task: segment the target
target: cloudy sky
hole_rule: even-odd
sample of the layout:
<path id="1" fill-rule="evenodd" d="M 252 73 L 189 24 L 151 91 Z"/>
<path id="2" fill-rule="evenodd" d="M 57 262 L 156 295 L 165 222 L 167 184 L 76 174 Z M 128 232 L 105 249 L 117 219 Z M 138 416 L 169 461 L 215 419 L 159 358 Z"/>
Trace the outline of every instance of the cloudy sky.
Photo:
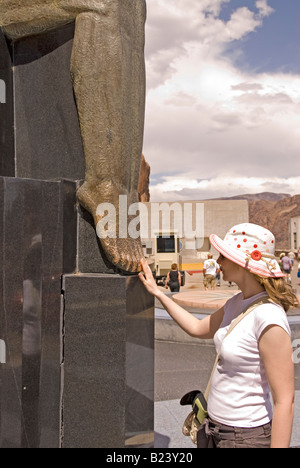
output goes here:
<path id="1" fill-rule="evenodd" d="M 147 96 L 144 153 L 151 167 L 151 201 L 193 200 L 267 191 L 294 195 L 300 192 L 300 0 L 148 0 L 148 17 L 146 29 Z"/>

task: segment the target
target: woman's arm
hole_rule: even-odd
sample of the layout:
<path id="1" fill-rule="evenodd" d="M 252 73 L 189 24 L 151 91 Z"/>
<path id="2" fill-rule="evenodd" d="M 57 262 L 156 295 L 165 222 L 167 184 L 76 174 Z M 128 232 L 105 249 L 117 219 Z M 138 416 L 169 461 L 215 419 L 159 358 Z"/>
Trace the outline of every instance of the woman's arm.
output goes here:
<path id="1" fill-rule="evenodd" d="M 174 302 L 174 301 L 163 293 L 158 287 L 154 279 L 150 268 L 145 260 L 142 260 L 141 263 L 144 273 L 140 273 L 139 276 L 146 289 L 159 300 L 168 313 L 185 332 L 194 337 L 205 339 L 211 339 L 219 328 L 222 322 L 224 314 L 224 309 L 222 308 L 218 310 L 218 311 L 202 320 L 199 320 L 194 316 Z"/>
<path id="2" fill-rule="evenodd" d="M 289 448 L 292 431 L 294 412 L 294 367 L 292 357 L 292 349 L 290 337 L 282 328 L 276 325 L 270 325 L 262 334 L 259 343 L 259 348 L 265 368 L 274 404 L 274 409 L 272 427 L 271 448 Z"/>

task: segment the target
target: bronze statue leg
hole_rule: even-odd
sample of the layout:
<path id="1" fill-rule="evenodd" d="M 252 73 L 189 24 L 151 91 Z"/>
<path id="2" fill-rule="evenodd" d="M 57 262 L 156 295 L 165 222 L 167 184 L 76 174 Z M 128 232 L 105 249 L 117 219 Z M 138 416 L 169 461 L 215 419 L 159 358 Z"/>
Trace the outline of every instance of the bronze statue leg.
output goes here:
<path id="1" fill-rule="evenodd" d="M 80 123 L 86 162 L 86 172 L 84 184 L 78 191 L 79 202 L 92 214 L 96 227 L 101 217 L 97 208 L 104 203 L 110 203 L 116 208 L 116 238 L 99 238 L 108 258 L 113 264 L 126 271 L 135 272 L 140 269 L 139 259 L 143 256 L 140 239 L 133 239 L 128 235 L 119 236 L 118 228 L 120 224 L 119 195 L 127 195 L 128 206 L 138 201 L 137 193 L 142 149 L 144 121 L 145 92 L 144 39 L 144 26 L 146 14 L 145 0 L 58 0 L 54 1 L 34 0 L 0 0 L 0 22 L 9 38 L 16 39 L 47 30 L 76 19 L 76 27 L 71 64 L 71 70 Z"/>
<path id="2" fill-rule="evenodd" d="M 66 24 L 75 20 L 76 12 L 74 8 L 62 9 L 59 4 L 61 0 L 0 0 L 0 25 L 8 37 L 13 40 L 32 35 L 41 33 L 50 29 L 55 29 L 62 25 Z M 77 0 L 66 0 L 70 6 Z"/>
<path id="3" fill-rule="evenodd" d="M 137 191 L 142 151 L 145 97 L 144 40 L 145 5 L 143 0 L 121 0 L 113 2 L 109 14 L 103 16 L 93 12 L 79 14 L 76 19 L 76 30 L 71 65 L 71 69 L 80 122 L 86 161 L 86 171 L 85 182 L 78 192 L 78 198 L 81 204 L 93 215 L 96 227 L 101 218 L 96 208 L 103 203 L 110 203 L 115 206 L 117 217 L 117 228 L 120 224 L 119 195 L 128 196 L 128 205 L 138 201 Z M 117 238 L 100 238 L 101 243 L 110 261 L 125 271 L 137 272 L 140 267 L 140 260 L 143 256 L 140 239 L 132 239 L 128 234 L 126 238 L 120 238 L 117 231 Z"/>

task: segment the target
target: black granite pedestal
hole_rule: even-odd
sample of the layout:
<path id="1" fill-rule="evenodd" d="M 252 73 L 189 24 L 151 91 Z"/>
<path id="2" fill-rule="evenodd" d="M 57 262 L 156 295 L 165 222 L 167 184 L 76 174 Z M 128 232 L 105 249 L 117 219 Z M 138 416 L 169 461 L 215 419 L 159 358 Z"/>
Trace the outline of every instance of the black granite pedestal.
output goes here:
<path id="1" fill-rule="evenodd" d="M 103 253 L 90 215 L 76 203 L 76 190 L 84 176 L 84 157 L 69 68 L 74 28 L 72 24 L 55 31 L 9 44 L 0 33 L 0 78 L 6 82 L 6 103 L 0 105 L 0 341 L 6 352 L 5 364 L 0 358 L 0 448 L 153 447 L 154 418 L 154 300 L 145 291 L 138 278 L 117 275 Z"/>
<path id="2" fill-rule="evenodd" d="M 67 448 L 112 447 L 139 446 L 152 447 L 154 442 L 154 421 L 153 408 L 154 386 L 153 378 L 154 368 L 154 358 L 153 301 L 145 291 L 138 278 L 91 274 L 65 276 L 63 285 L 65 305 L 64 324 L 65 343 L 64 356 L 64 394 L 63 407 L 64 435 L 63 446 Z"/>
<path id="3" fill-rule="evenodd" d="M 1 175 L 15 177 L 45 180 L 57 178 L 63 178 L 77 180 L 84 178 L 85 164 L 78 117 L 73 92 L 70 70 L 70 63 L 74 31 L 74 23 L 57 30 L 13 42 L 8 42 L 0 31 L 0 77 L 6 84 L 6 104 L 0 104 L 0 131 L 2 136 L 0 158 Z"/>
<path id="4" fill-rule="evenodd" d="M 63 271 L 73 272 L 76 249 L 76 224 L 65 226 L 64 210 L 69 213 L 74 209 L 75 184 L 71 182 L 54 182 L 0 177 L 0 184 L 0 338 L 6 345 L 6 363 L 0 365 L 0 444 L 1 448 L 40 447 L 59 447 L 61 443 L 61 385 L 62 379 L 61 368 L 63 343 L 62 336 L 63 310 L 61 306 L 61 287 Z"/>

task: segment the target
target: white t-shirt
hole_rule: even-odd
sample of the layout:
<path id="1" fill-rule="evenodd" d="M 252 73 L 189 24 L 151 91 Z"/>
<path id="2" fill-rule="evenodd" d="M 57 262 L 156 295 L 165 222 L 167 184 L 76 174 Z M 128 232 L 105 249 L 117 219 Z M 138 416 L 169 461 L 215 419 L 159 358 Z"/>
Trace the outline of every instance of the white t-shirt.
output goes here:
<path id="1" fill-rule="evenodd" d="M 263 363 L 260 356 L 258 343 L 263 330 L 270 325 L 278 325 L 291 335 L 286 313 L 279 305 L 271 304 L 264 304 L 259 306 L 243 319 L 224 340 L 222 345 L 219 363 L 213 377 L 212 384 L 208 400 L 208 413 L 211 418 L 223 424 L 238 427 L 256 427 L 266 424 L 272 420 L 272 406 L 269 387 Z M 218 350 L 223 339 L 226 334 L 231 323 L 245 308 L 258 298 L 267 295 L 263 293 L 243 301 L 243 296 L 240 292 L 226 303 L 223 322 L 214 337 L 216 348 Z"/>
<path id="2" fill-rule="evenodd" d="M 208 275 L 216 276 L 217 272 L 217 271 L 219 268 L 219 266 L 217 262 L 213 259 L 206 259 L 204 263 L 204 268 L 207 276 Z"/>

